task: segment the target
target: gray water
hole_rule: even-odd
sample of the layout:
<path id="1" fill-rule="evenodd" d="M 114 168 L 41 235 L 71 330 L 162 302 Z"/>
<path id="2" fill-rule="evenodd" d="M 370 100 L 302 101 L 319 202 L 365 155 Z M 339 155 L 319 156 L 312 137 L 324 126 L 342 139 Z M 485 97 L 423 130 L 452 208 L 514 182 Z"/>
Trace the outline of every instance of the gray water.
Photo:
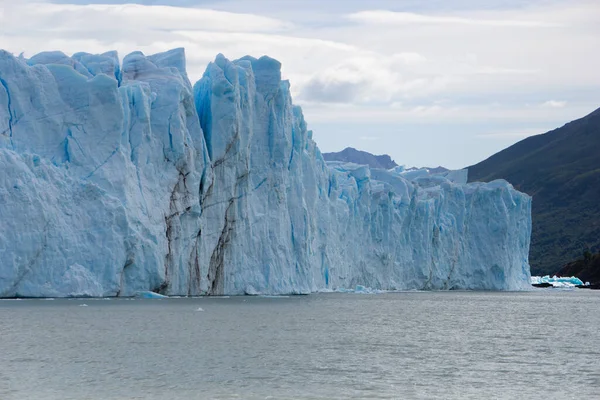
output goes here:
<path id="1" fill-rule="evenodd" d="M 27 399 L 145 399 L 489 399 L 572 399 L 600 398 L 600 292 L 543 290 L 529 293 L 441 292 L 390 293 L 377 295 L 327 294 L 281 298 L 238 297 L 153 300 L 0 300 L 0 400 Z"/>

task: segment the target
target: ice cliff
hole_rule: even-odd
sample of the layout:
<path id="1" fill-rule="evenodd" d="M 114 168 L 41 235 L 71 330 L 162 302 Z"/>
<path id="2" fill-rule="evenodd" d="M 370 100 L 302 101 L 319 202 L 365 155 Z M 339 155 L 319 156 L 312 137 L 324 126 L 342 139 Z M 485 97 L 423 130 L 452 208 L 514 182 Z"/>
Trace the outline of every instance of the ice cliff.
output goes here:
<path id="1" fill-rule="evenodd" d="M 184 50 L 178 49 L 148 57 L 138 52 L 127 55 L 121 65 L 115 52 L 98 55 L 79 53 L 70 57 L 58 52 L 40 54 L 26 60 L 0 51 L 0 297 L 27 296 L 122 296 L 150 290 L 171 295 L 282 293 L 303 293 L 361 285 L 375 289 L 488 289 L 515 290 L 529 287 L 530 198 L 503 181 L 466 184 L 466 171 L 443 174 L 378 170 L 355 164 L 325 163 L 299 108 L 292 104 L 288 82 L 281 80 L 280 63 L 273 59 L 245 57 L 232 62 L 219 55 L 193 87 L 186 74 Z"/>

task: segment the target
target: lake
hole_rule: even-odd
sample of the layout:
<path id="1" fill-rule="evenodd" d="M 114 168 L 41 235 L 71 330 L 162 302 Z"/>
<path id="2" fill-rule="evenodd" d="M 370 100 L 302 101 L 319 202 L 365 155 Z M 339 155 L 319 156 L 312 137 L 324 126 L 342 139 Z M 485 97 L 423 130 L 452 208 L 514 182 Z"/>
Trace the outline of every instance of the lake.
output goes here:
<path id="1" fill-rule="evenodd" d="M 376 294 L 320 294 L 274 298 L 256 297 L 153 299 L 109 299 L 0 300 L 0 399 L 89 399 L 93 400 L 156 399 L 573 399 L 598 398 L 600 391 L 600 291 L 542 289 L 530 292 L 411 292 Z"/>

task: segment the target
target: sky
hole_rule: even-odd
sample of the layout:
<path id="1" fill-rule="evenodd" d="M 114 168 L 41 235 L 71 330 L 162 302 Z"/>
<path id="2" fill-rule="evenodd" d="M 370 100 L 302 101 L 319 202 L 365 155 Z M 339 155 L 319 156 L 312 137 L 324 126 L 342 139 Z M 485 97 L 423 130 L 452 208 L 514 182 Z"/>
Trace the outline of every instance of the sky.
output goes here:
<path id="1" fill-rule="evenodd" d="M 0 48 L 29 57 L 41 51 L 60 50 L 70 55 L 83 50 L 94 54 L 116 49 L 122 57 L 137 49 L 149 54 L 185 46 L 190 80 L 199 80 L 207 64 L 220 52 L 232 60 L 248 54 L 258 57 L 266 54 L 281 61 L 283 78 L 290 80 L 294 102 L 302 106 L 309 126 L 322 152 L 337 151 L 349 146 L 377 154 L 388 154 L 399 164 L 410 166 L 443 166 L 454 169 L 472 165 L 526 137 L 543 133 L 587 114 L 600 107 L 600 1 L 596 0 L 281 0 L 148 0 L 142 1 L 26 0 L 0 0 Z"/>

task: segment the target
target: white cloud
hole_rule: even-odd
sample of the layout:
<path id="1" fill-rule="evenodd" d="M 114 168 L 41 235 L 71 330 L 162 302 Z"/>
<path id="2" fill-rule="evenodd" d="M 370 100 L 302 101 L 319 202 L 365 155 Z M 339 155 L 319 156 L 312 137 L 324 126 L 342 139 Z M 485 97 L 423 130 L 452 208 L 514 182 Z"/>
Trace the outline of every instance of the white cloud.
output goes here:
<path id="1" fill-rule="evenodd" d="M 344 15 L 329 14 L 330 24 L 316 27 L 260 15 L 167 6 L 117 5 L 79 5 L 19 2 L 6 2 L 4 15 L 0 16 L 0 46 L 16 53 L 25 51 L 26 57 L 43 50 L 60 50 L 70 53 L 80 51 L 99 52 L 114 49 L 123 54 L 137 49 L 150 53 L 183 46 L 187 49 L 189 75 L 193 80 L 200 77 L 207 62 L 220 52 L 232 59 L 249 54 L 257 56 L 267 54 L 283 62 L 284 76 L 291 80 L 293 92 L 301 101 L 342 102 L 363 104 L 419 101 L 425 97 L 433 101 L 440 97 L 449 98 L 494 93 L 560 91 L 561 87 L 600 85 L 600 78 L 596 72 L 600 66 L 600 57 L 590 50 L 596 46 L 600 28 L 593 22 L 600 18 L 600 7 L 593 3 L 561 3 L 557 6 L 509 10 L 430 15 L 384 11 L 362 11 L 348 16 L 361 24 L 343 24 Z"/>
<path id="2" fill-rule="evenodd" d="M 550 100 L 541 104 L 541 107 L 550 108 L 562 108 L 566 106 L 568 102 L 564 101 L 560 101 Z"/>
<path id="3" fill-rule="evenodd" d="M 304 16 L 294 19 L 294 13 L 284 13 L 290 20 L 267 16 L 271 10 L 249 7 L 246 1 L 242 2 L 245 10 L 253 10 L 254 14 L 192 8 L 132 5 L 73 5 L 0 0 L 0 48 L 30 56 L 39 51 L 60 50 L 68 54 L 80 51 L 99 53 L 115 49 L 122 55 L 138 49 L 148 54 L 185 46 L 190 79 L 199 79 L 208 63 L 219 53 L 233 59 L 248 54 L 256 56 L 267 54 L 282 61 L 284 77 L 290 79 L 293 97 L 304 107 L 308 123 L 333 123 L 340 121 L 367 123 L 470 124 L 490 125 L 489 137 L 511 137 L 506 130 L 495 130 L 498 125 L 509 122 L 522 126 L 521 122 L 567 121 L 584 115 L 594 108 L 600 86 L 600 54 L 596 50 L 600 36 L 600 2 L 580 0 L 555 0 L 517 9 L 479 10 L 425 14 L 365 10 L 349 15 L 331 10 L 312 19 Z M 277 5 L 285 9 L 285 1 Z"/>
<path id="4" fill-rule="evenodd" d="M 396 124 L 400 126 L 407 123 L 415 124 L 475 124 L 490 126 L 483 132 L 496 135 L 507 133 L 503 130 L 499 132 L 495 129 L 495 125 L 505 125 L 505 123 L 546 125 L 549 121 L 558 121 L 555 127 L 588 114 L 598 105 L 580 104 L 558 109 L 554 109 L 538 107 L 530 108 L 521 105 L 515 106 L 511 104 L 501 105 L 485 102 L 477 105 L 424 103 L 415 105 L 395 103 L 390 105 L 344 104 L 313 102 L 307 102 L 303 104 L 305 115 L 310 115 L 312 119 L 308 119 L 309 123 L 313 121 L 332 123 L 339 121 L 346 123 Z"/>
<path id="5" fill-rule="evenodd" d="M 84 31 L 93 32 L 149 29 L 157 31 L 178 29 L 182 30 L 191 29 L 199 29 L 207 31 L 244 32 L 267 32 L 289 30 L 294 26 L 289 22 L 258 15 L 226 12 L 208 9 L 190 8 L 156 5 L 151 6 L 135 4 L 90 4 L 86 5 L 41 3 L 24 3 L 21 7 L 11 6 L 11 11 L 16 14 L 11 18 L 6 20 L 4 29 L 13 30 L 23 30 L 24 26 L 38 30 L 43 30 L 47 29 L 53 32 L 73 32 Z M 15 19 L 20 16 L 27 17 Z"/>
<path id="6" fill-rule="evenodd" d="M 373 24 L 446 24 L 469 25 L 474 25 L 498 27 L 561 27 L 563 24 L 544 21 L 525 20 L 517 19 L 502 19 L 470 18 L 463 17 L 427 15 L 405 12 L 396 12 L 384 10 L 375 10 L 371 11 L 363 11 L 347 15 L 348 19 L 364 23 Z"/>
<path id="7" fill-rule="evenodd" d="M 406 65 L 418 65 L 424 63 L 428 59 L 421 54 L 414 52 L 404 52 L 402 53 L 392 54 L 391 58 L 393 61 L 397 61 Z"/>

